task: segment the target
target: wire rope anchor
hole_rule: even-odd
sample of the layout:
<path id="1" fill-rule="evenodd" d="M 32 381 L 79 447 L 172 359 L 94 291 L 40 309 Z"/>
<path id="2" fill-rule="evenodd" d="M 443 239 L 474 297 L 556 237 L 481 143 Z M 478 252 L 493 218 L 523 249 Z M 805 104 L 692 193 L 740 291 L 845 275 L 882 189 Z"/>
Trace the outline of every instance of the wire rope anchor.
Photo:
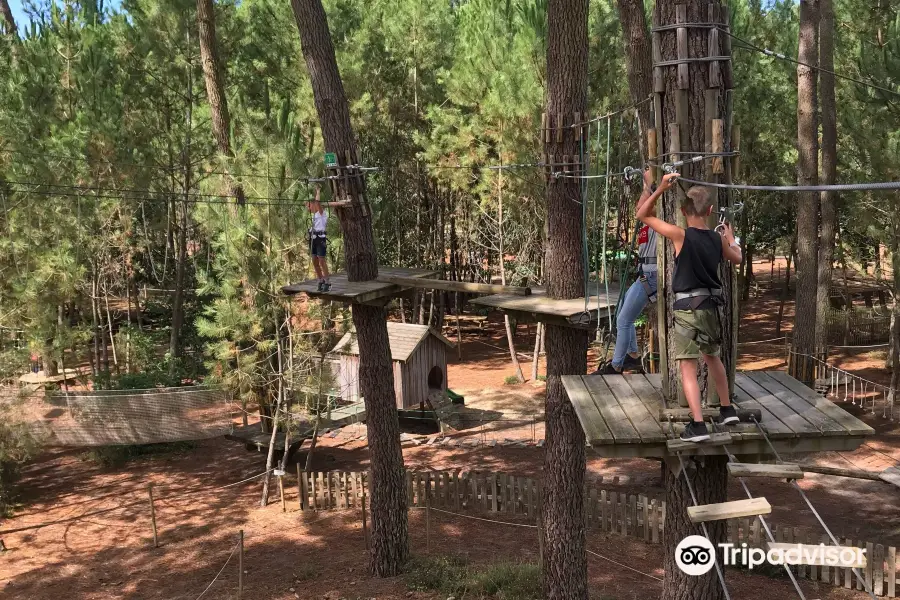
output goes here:
<path id="1" fill-rule="evenodd" d="M 632 184 L 640 180 L 643 176 L 642 171 L 636 167 L 626 166 L 623 173 L 624 178 L 627 183 Z"/>

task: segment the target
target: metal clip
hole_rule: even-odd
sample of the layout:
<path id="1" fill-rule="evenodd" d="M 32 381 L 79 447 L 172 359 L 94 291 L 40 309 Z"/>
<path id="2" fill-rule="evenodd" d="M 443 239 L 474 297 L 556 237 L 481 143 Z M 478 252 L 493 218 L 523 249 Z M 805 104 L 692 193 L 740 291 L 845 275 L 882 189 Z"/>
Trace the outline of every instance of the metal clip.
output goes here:
<path id="1" fill-rule="evenodd" d="M 626 182 L 630 184 L 642 178 L 642 172 L 640 169 L 629 166 L 626 166 L 624 170 L 624 178 Z"/>

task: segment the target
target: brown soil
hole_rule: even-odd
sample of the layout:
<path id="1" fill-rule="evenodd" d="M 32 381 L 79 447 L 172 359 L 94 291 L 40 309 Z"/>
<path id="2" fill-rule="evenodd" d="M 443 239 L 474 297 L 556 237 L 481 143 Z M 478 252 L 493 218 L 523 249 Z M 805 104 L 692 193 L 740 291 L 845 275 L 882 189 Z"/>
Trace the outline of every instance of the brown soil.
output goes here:
<path id="1" fill-rule="evenodd" d="M 77 451 L 51 451 L 25 468 L 20 509 L 0 526 L 4 530 L 67 519 L 122 505 L 120 509 L 30 531 L 2 535 L 8 551 L 0 555 L 0 597 L 28 599 L 195 599 L 213 579 L 236 544 L 239 529 L 245 530 L 244 599 L 411 598 L 437 600 L 441 595 L 408 591 L 403 580 L 369 578 L 360 515 L 354 512 L 300 513 L 295 489 L 286 490 L 288 512 L 282 514 L 275 486 L 271 505 L 259 509 L 260 485 L 258 480 L 223 489 L 214 489 L 261 472 L 266 457 L 220 438 L 197 443 L 196 448 L 182 454 L 136 460 L 119 469 L 105 469 L 82 459 Z M 501 321 L 493 316 L 485 333 L 465 333 L 462 357 L 447 368 L 450 387 L 466 396 L 465 415 L 472 418 L 447 437 L 455 443 L 427 444 L 433 436 L 413 436 L 403 444 L 406 463 L 412 469 L 480 469 L 539 476 L 543 467 L 542 382 L 504 385 L 505 378 L 513 374 Z M 838 535 L 900 547 L 900 507 L 896 488 L 883 483 L 811 475 L 801 483 L 817 509 Z M 662 547 L 612 535 L 590 532 L 588 548 L 644 574 L 589 555 L 589 573 L 594 597 L 628 600 L 657 597 L 660 584 L 645 575 L 661 578 Z M 474 561 L 535 560 L 537 545 L 533 530 L 438 514 L 432 526 L 431 553 L 465 554 Z M 877 436 L 854 453 L 822 453 L 811 458 L 822 464 L 881 470 L 900 461 L 900 425 L 846 402 L 840 405 L 876 428 Z M 589 459 L 587 476 L 609 489 L 661 496 L 658 461 Z M 368 460 L 362 425 L 322 436 L 314 456 L 315 470 L 364 470 Z M 751 483 L 753 495 L 765 495 L 773 506 L 773 522 L 813 528 L 817 522 L 794 489 L 781 482 Z M 764 597 L 777 600 L 796 597 L 789 581 L 729 570 L 729 586 L 734 598 Z M 773 339 L 777 299 L 765 295 L 746 304 L 741 334 L 744 341 Z M 784 369 L 783 341 L 741 346 L 740 369 Z M 840 355 L 838 365 L 884 381 L 883 354 Z M 234 556 L 205 598 L 236 599 L 238 556 Z M 836 600 L 865 597 L 860 593 L 804 582 L 808 597 Z M 524 375 L 530 378 L 534 325 L 521 325 L 518 338 Z M 414 553 L 425 554 L 425 528 L 421 511 L 410 512 L 411 545 Z M 161 548 L 153 549 L 146 486 L 153 483 Z M 793 310 L 788 303 L 785 324 L 788 333 Z M 743 491 L 732 485 L 729 497 L 740 498 Z"/>

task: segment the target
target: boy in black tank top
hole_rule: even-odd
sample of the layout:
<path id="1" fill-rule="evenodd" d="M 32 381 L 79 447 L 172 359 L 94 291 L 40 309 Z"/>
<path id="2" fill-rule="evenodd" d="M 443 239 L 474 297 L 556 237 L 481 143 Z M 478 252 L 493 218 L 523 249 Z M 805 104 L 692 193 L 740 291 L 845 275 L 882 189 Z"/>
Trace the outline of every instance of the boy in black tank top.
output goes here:
<path id="1" fill-rule="evenodd" d="M 686 230 L 655 217 L 655 202 L 661 194 L 672 187 L 679 174 L 666 174 L 658 189 L 637 212 L 637 218 L 673 243 L 675 251 L 675 269 L 672 286 L 676 296 L 674 337 L 676 349 L 675 359 L 679 364 L 684 392 L 692 413 L 692 421 L 687 424 L 680 438 L 695 442 L 710 439 L 702 417 L 700 393 L 697 375 L 699 359 L 702 355 L 714 380 L 721 403 L 720 411 L 722 424 L 738 423 L 738 417 L 730 402 L 727 373 L 720 357 L 721 331 L 719 307 L 725 303 L 718 270 L 723 259 L 738 265 L 742 258 L 740 246 L 736 243 L 730 225 L 726 225 L 722 234 L 708 228 L 707 219 L 711 214 L 713 203 L 709 187 L 695 186 L 688 191 L 681 207 L 688 226 Z"/>

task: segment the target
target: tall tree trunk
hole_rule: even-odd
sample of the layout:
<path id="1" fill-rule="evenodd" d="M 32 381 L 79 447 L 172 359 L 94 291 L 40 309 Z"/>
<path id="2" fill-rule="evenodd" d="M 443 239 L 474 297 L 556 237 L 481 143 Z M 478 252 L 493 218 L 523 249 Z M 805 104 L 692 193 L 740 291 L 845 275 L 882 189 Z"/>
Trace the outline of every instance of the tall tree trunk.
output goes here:
<path id="1" fill-rule="evenodd" d="M 224 83 L 224 70 L 219 58 L 215 24 L 215 14 L 213 0 L 196 0 L 202 66 L 211 114 L 212 128 L 220 154 L 224 157 L 224 170 L 229 173 L 234 155 L 231 147 L 230 132 L 230 118 Z M 238 205 L 244 205 L 245 195 L 242 187 L 230 174 L 227 175 L 230 194 L 236 198 Z"/>
<path id="2" fill-rule="evenodd" d="M 900 276 L 897 275 L 900 271 L 900 224 L 895 220 L 892 226 L 893 241 L 892 256 L 893 289 L 894 301 L 892 311 L 892 324 L 890 338 L 891 362 L 890 367 L 892 372 L 888 402 L 891 412 L 891 418 L 893 418 L 893 410 L 898 399 L 895 396 L 896 390 L 900 389 Z M 895 210 L 900 209 L 897 202 Z"/>
<path id="3" fill-rule="evenodd" d="M 833 0 L 819 0 L 820 6 L 819 41 L 820 65 L 822 69 L 819 73 L 819 89 L 821 104 L 822 134 L 821 165 L 821 183 L 826 184 L 834 184 L 836 179 L 837 159 L 837 129 L 835 87 L 835 77 L 829 72 L 834 70 L 834 15 Z M 818 254 L 815 344 L 816 353 L 824 353 L 827 346 L 827 324 L 826 319 L 830 304 L 830 293 L 832 280 L 835 238 L 837 193 L 833 192 L 822 192 L 820 196 L 821 221 Z"/>
<path id="4" fill-rule="evenodd" d="M 647 149 L 646 131 L 653 127 L 652 106 L 647 100 L 650 95 L 652 87 L 652 59 L 650 39 L 646 21 L 645 7 L 642 0 L 616 0 L 621 24 L 630 99 L 632 103 L 644 102 L 637 109 L 639 135 L 639 147 L 641 156 L 648 160 L 654 153 L 654 149 Z"/>
<path id="5" fill-rule="evenodd" d="M 4 31 L 8 34 L 14 37 L 18 38 L 17 26 L 12 12 L 8 0 L 0 0 L 0 12 L 5 22 Z"/>
<path id="6" fill-rule="evenodd" d="M 795 315 L 792 339 L 792 351 L 797 354 L 813 354 L 815 349 L 818 264 L 819 195 L 814 192 L 804 192 L 799 194 L 797 214 L 798 228 L 797 248 L 798 252 Z M 798 185 L 816 185 L 818 181 L 817 71 L 807 66 L 797 65 L 798 89 L 798 131 L 797 135 L 798 161 Z M 818 0 L 801 0 L 798 60 L 812 66 L 818 66 L 818 33 L 819 5 Z M 792 360 L 788 371 L 795 377 L 812 386 L 813 376 L 811 366 L 813 361 L 803 360 Z"/>
<path id="7" fill-rule="evenodd" d="M 583 496 L 585 469 L 585 436 L 561 381 L 562 375 L 580 375 L 586 373 L 588 337 L 587 331 L 546 324 L 547 363 L 545 481 L 542 503 L 542 520 L 545 552 L 542 566 L 545 594 L 548 599 L 580 600 L 588 598 Z M 547 60 L 547 115 L 554 132 L 545 143 L 545 153 L 562 161 L 562 156 L 578 156 L 583 129 L 567 127 L 584 118 L 587 106 L 588 0 L 550 0 L 548 7 Z M 547 259 L 548 295 L 555 299 L 579 298 L 585 296 L 584 259 L 582 244 L 581 182 L 577 179 L 549 178 L 547 185 L 548 225 L 550 233 L 550 245 Z"/>
<path id="8" fill-rule="evenodd" d="M 723 149 L 729 149 L 731 108 L 728 99 L 733 84 L 730 63 L 725 61 L 715 63 L 692 60 L 712 56 L 728 56 L 731 47 L 718 35 L 718 46 L 711 43 L 711 30 L 687 28 L 682 32 L 669 28 L 678 23 L 725 22 L 725 8 L 720 0 L 657 0 L 653 26 L 667 29 L 658 32 L 658 61 L 692 61 L 664 67 L 654 76 L 654 103 L 659 102 L 662 122 L 656 122 L 657 134 L 662 143 L 656 154 L 671 152 L 703 152 L 711 145 L 715 120 L 720 119 L 724 134 Z M 662 597 L 668 600 L 719 600 L 725 597 L 713 571 L 698 577 L 687 576 L 674 565 L 676 544 L 687 532 L 696 533 L 697 529 L 687 519 L 687 509 L 692 503 L 683 474 L 677 477 L 666 467 L 665 485 L 667 502 L 664 587 Z M 674 250 L 671 242 L 660 239 L 660 279 L 666 283 L 660 290 L 660 342 L 665 344 L 664 376 L 666 400 L 670 402 L 683 394 L 674 349 L 674 295 L 671 284 L 674 268 Z M 721 355 L 731 382 L 734 373 L 735 319 L 739 299 L 735 271 L 729 263 L 721 268 L 721 279 L 726 301 L 722 323 Z M 701 503 L 725 501 L 727 485 L 727 472 L 721 459 L 707 457 L 702 465 L 689 465 L 688 476 L 692 477 Z M 679 172 L 692 179 L 721 183 L 730 177 L 730 167 L 726 162 L 718 173 L 713 160 L 682 166 Z M 670 223 L 679 223 L 681 188 L 665 194 L 658 215 Z M 731 206 L 732 200 L 728 193 L 718 193 L 710 187 L 715 206 Z M 714 545 L 724 540 L 724 526 L 710 527 L 710 540 Z"/>
<path id="9" fill-rule="evenodd" d="M 367 415 L 367 430 L 371 461 L 371 495 L 372 537 L 371 570 L 375 575 L 385 577 L 397 575 L 408 556 L 408 529 L 403 457 L 401 448 L 385 308 L 354 303 L 352 313 L 359 344 L 359 379 Z M 291 0 L 304 56 L 309 73 L 326 150 L 337 154 L 342 164 L 355 164 L 358 159 L 356 144 L 350 121 L 349 108 L 335 56 L 325 12 L 321 0 Z M 367 281 L 375 278 L 379 272 L 371 218 L 365 198 L 364 179 L 345 178 L 336 181 L 336 196 L 350 198 L 355 204 L 339 213 L 342 228 L 348 277 L 349 281 Z"/>
<path id="10" fill-rule="evenodd" d="M 192 183 L 191 144 L 192 137 L 193 95 L 193 66 L 189 60 L 187 67 L 187 104 L 185 110 L 185 141 L 182 153 L 183 183 L 183 202 L 180 226 L 177 235 L 177 248 L 176 273 L 173 292 L 172 324 L 169 349 L 170 358 L 169 371 L 170 377 L 175 375 L 182 350 L 181 330 L 184 324 L 184 300 L 186 280 L 187 256 L 188 203 Z M 178 219 L 177 207 L 173 206 L 173 218 Z M 188 33 L 188 48 L 190 45 L 190 33 Z"/>

